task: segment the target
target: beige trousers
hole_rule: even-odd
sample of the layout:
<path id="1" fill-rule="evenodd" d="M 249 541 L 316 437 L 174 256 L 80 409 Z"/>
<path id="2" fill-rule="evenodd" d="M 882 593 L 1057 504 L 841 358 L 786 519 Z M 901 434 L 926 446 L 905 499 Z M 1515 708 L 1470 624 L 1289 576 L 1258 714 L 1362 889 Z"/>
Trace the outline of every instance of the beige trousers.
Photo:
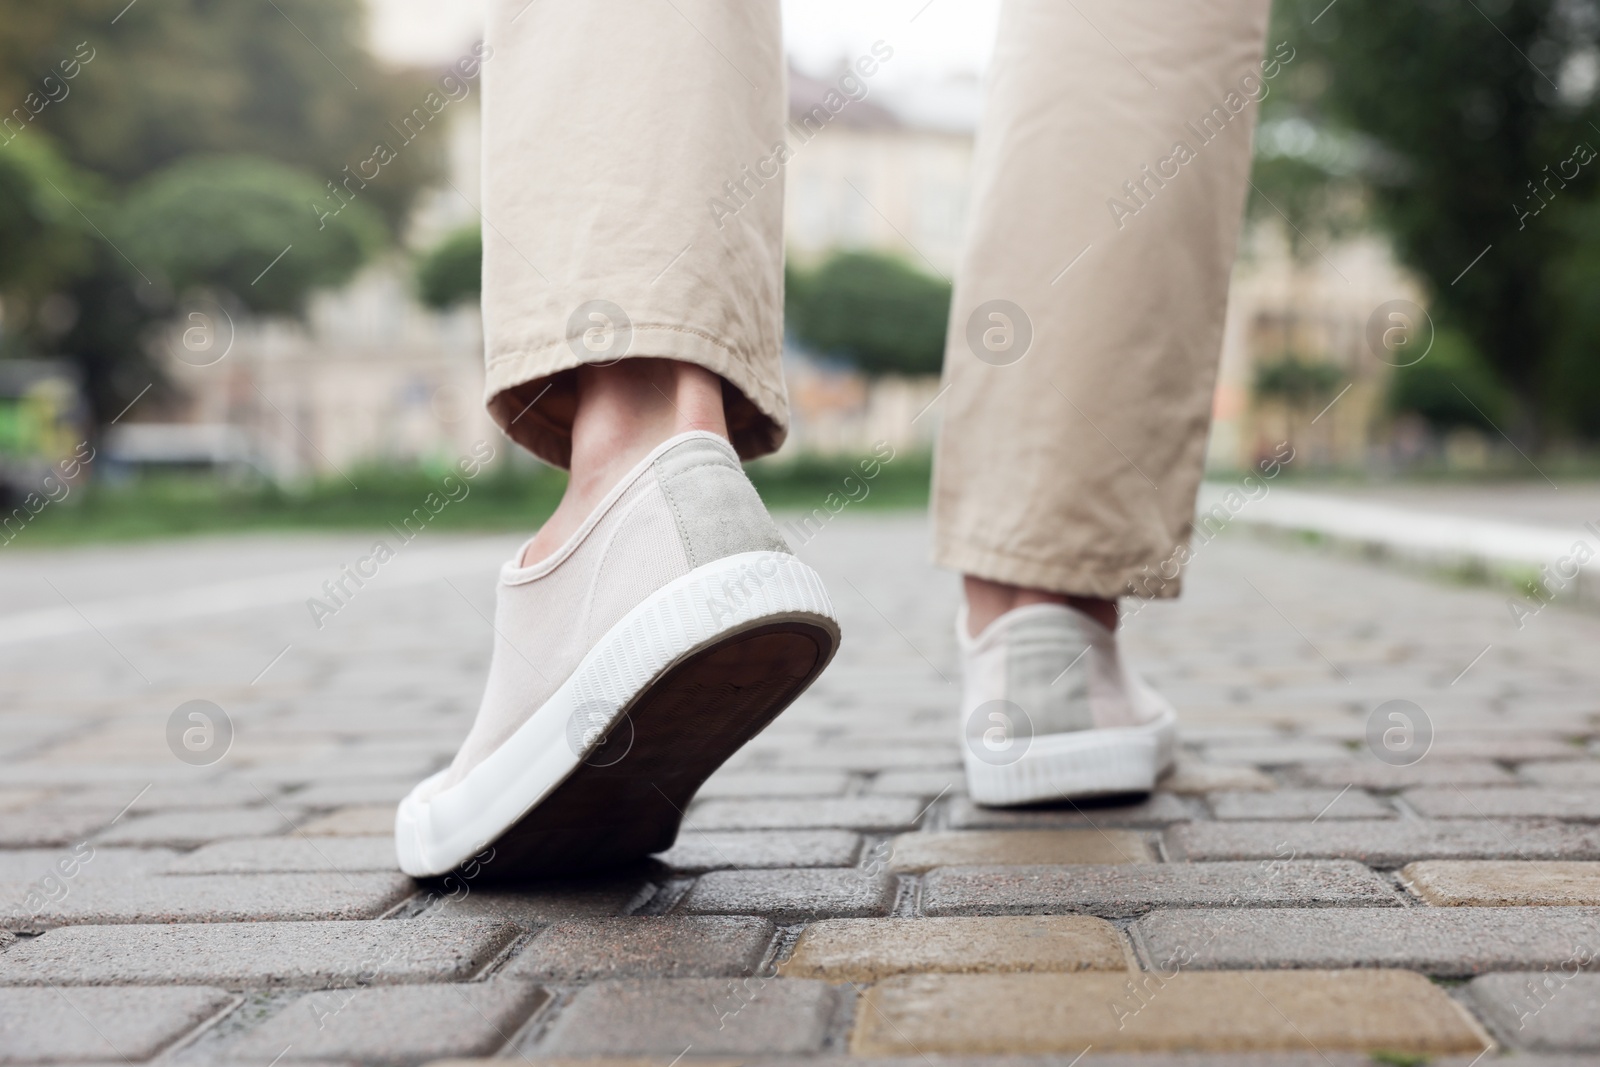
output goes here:
<path id="1" fill-rule="evenodd" d="M 1091 596 L 1176 595 L 1178 583 L 1148 581 L 1186 541 L 1202 464 L 1229 277 L 1238 236 L 1256 102 L 1292 55 L 1285 48 L 1262 60 L 1268 0 L 1005 0 L 977 150 L 966 247 L 956 280 L 946 354 L 933 494 L 936 562 L 968 574 L 1034 588 Z M 788 128 L 778 0 L 495 0 L 484 67 L 484 301 L 489 411 L 512 438 L 556 466 L 569 462 L 575 366 L 643 355 L 694 362 L 724 378 L 731 438 L 742 457 L 761 456 L 782 444 L 789 416 L 781 370 L 783 162 L 801 148 Z"/>

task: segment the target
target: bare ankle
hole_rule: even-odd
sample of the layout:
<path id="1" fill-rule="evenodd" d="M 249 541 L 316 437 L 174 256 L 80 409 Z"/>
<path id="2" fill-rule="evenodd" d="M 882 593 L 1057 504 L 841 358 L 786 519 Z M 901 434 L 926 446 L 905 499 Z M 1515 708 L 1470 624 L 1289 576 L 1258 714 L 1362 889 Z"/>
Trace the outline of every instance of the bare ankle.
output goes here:
<path id="1" fill-rule="evenodd" d="M 967 622 L 968 634 L 975 637 L 1006 612 L 1032 604 L 1049 603 L 1071 607 L 1088 615 L 1107 629 L 1116 630 L 1118 623 L 1118 609 L 1116 600 L 1057 593 L 996 582 L 970 575 L 964 575 L 964 589 L 967 607 Z"/>
<path id="2" fill-rule="evenodd" d="M 628 471 L 660 444 L 680 434 L 700 429 L 728 438 L 722 398 L 721 378 L 698 365 L 657 358 L 634 358 L 607 366 L 580 366 L 577 370 L 577 406 L 573 421 L 570 479 L 560 504 L 529 545 L 521 562 L 526 566 L 549 555 L 564 543 Z"/>
<path id="3" fill-rule="evenodd" d="M 578 403 L 573 425 L 571 466 L 573 483 L 580 486 L 614 481 L 659 444 L 679 434 L 699 429 L 727 437 L 720 378 L 702 367 L 676 361 L 648 358 L 625 360 L 609 366 L 581 366 L 577 373 Z"/>

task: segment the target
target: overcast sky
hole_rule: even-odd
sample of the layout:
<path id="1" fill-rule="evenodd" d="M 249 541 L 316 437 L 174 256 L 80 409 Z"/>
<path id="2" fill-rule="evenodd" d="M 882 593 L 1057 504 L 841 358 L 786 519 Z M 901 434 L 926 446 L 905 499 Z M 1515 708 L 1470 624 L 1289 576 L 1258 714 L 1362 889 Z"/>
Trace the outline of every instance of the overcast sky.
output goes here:
<path id="1" fill-rule="evenodd" d="M 895 48 L 894 60 L 884 68 L 884 76 L 894 80 L 981 71 L 987 62 L 1000 0 L 783 0 L 786 41 L 790 53 L 802 67 L 814 70 L 830 69 L 841 55 L 858 56 L 880 38 Z M 453 59 L 481 35 L 486 0 L 369 0 L 373 48 L 383 57 L 408 64 L 435 64 Z M 664 3 L 668 0 L 633 0 L 638 3 Z"/>

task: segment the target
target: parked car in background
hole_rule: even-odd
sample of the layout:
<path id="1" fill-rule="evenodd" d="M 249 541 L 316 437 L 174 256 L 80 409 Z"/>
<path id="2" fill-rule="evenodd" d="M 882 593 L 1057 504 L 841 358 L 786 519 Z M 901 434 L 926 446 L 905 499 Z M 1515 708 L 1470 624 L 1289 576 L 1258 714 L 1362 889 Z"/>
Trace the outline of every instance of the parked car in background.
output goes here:
<path id="1" fill-rule="evenodd" d="M 88 415 L 77 374 L 69 365 L 52 361 L 0 359 L 0 503 L 8 509 L 42 486 L 47 478 L 61 475 L 62 464 L 78 456 L 87 437 Z M 77 478 L 83 477 L 82 464 L 72 463 Z"/>

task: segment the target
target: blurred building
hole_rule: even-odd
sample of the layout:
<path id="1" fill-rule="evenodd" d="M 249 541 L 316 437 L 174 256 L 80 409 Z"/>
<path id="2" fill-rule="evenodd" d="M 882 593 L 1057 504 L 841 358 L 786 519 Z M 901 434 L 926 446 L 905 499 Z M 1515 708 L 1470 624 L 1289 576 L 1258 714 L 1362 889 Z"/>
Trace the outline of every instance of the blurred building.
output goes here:
<path id="1" fill-rule="evenodd" d="M 792 144 L 793 154 L 787 165 L 785 224 L 789 253 L 803 262 L 839 248 L 867 248 L 898 253 L 918 267 L 950 276 L 960 252 L 980 96 L 976 78 L 880 87 L 863 78 L 866 96 L 846 103 L 811 140 Z M 804 121 L 819 110 L 850 69 L 842 66 L 832 77 L 820 78 L 792 68 L 789 79 L 790 130 L 809 130 Z"/>
<path id="2" fill-rule="evenodd" d="M 868 249 L 895 254 L 924 271 L 951 277 L 960 254 L 976 126 L 980 109 L 980 87 L 974 76 L 931 82 L 903 82 L 884 88 L 860 78 L 866 94 L 845 104 L 816 135 L 800 144 L 796 137 L 787 169 L 785 228 L 789 257 L 807 266 L 836 249 Z M 928 407 L 938 393 L 938 378 L 883 378 L 870 381 L 846 368 L 818 361 L 792 346 L 784 355 L 793 426 L 785 452 L 859 453 L 884 440 L 898 449 L 930 446 L 938 423 L 938 411 Z M 826 78 L 790 68 L 790 130 L 811 131 L 807 118 L 818 114 L 830 92 L 836 92 L 849 68 L 842 65 Z"/>
<path id="3" fill-rule="evenodd" d="M 1392 366 L 1376 358 L 1369 345 L 1368 325 L 1380 305 L 1399 299 L 1425 304 L 1419 285 L 1399 267 L 1385 242 L 1371 235 L 1294 256 L 1282 226 L 1270 220 L 1246 228 L 1231 285 L 1207 457 L 1209 469 L 1227 471 L 1248 469 L 1283 441 L 1293 441 L 1299 468 L 1356 468 L 1369 464 L 1387 429 L 1385 398 Z M 1263 388 L 1266 368 L 1298 362 L 1303 380 L 1320 377 L 1325 384 L 1302 397 L 1282 396 Z"/>
<path id="4" fill-rule="evenodd" d="M 498 440 L 500 434 L 484 412 L 481 319 L 475 307 L 436 314 L 416 301 L 411 260 L 401 251 L 369 266 L 342 290 L 314 294 L 304 321 L 243 315 L 206 302 L 186 310 L 158 342 L 162 363 L 184 400 L 175 405 L 142 405 L 107 434 L 109 459 L 126 466 L 206 466 L 256 471 L 275 481 L 346 475 L 365 464 L 452 463 L 480 439 Z M 481 148 L 478 100 L 475 94 L 453 107 L 447 127 L 447 182 L 420 196 L 408 234 L 413 248 L 428 248 L 453 230 L 476 223 Z"/>
<path id="5" fill-rule="evenodd" d="M 247 319 L 225 323 L 232 346 L 213 362 L 181 351 L 182 321 L 169 340 L 171 375 L 189 399 L 149 423 L 137 411 L 110 439 L 113 455 L 128 463 L 248 465 L 279 481 L 311 474 L 330 476 L 370 463 L 449 461 L 479 439 L 498 434 L 482 411 L 481 322 L 475 309 L 435 315 L 416 304 L 409 260 L 399 254 L 366 270 L 347 289 L 315 298 L 306 322 Z M 1397 297 L 1422 300 L 1378 240 L 1358 240 L 1295 259 L 1276 225 L 1248 228 L 1232 286 L 1208 460 L 1213 469 L 1243 470 L 1283 439 L 1303 442 L 1303 465 L 1360 465 L 1383 429 L 1381 402 L 1387 368 L 1366 350 L 1366 322 L 1377 305 Z M 786 168 L 785 224 L 791 257 L 809 263 L 840 247 L 886 251 L 949 278 L 960 254 L 980 93 L 976 78 L 875 84 L 874 79 L 823 123 L 808 120 L 840 84 L 843 68 L 830 75 L 791 70 L 791 131 L 798 130 Z M 789 350 L 784 354 L 795 423 L 786 451 L 856 452 L 884 439 L 898 448 L 928 445 L 938 424 L 937 380 L 867 379 Z M 476 95 L 450 112 L 447 182 L 421 197 L 411 229 L 411 246 L 424 249 L 459 227 L 477 224 L 481 137 Z M 1288 358 L 1305 361 L 1334 382 L 1332 407 L 1256 394 L 1262 365 Z"/>
<path id="6" fill-rule="evenodd" d="M 452 464 L 480 440 L 498 440 L 499 432 L 484 413 L 481 323 L 475 308 L 439 314 L 424 309 L 413 299 L 408 267 L 393 262 L 368 269 L 344 290 L 314 297 L 304 324 L 283 319 L 236 317 L 213 305 L 194 310 L 215 339 L 196 352 L 185 348 L 183 333 L 195 319 L 180 320 L 164 339 L 168 373 L 187 399 L 177 423 L 123 422 L 108 435 L 110 458 L 124 464 L 200 465 L 255 470 L 276 482 L 310 476 L 349 477 L 364 464 Z"/>

